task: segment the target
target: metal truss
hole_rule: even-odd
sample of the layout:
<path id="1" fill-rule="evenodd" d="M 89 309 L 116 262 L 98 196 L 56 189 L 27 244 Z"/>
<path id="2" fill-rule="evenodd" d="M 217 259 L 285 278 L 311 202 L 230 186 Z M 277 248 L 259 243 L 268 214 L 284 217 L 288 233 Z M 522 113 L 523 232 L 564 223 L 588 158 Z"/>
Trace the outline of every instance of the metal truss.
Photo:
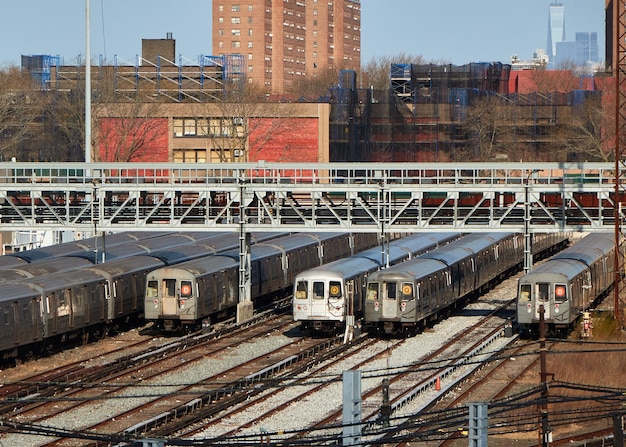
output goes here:
<path id="1" fill-rule="evenodd" d="M 248 231 L 339 231 L 362 232 L 465 231 L 614 231 L 616 215 L 621 222 L 623 214 L 615 199 L 615 165 L 608 163 L 563 164 L 440 163 L 425 164 L 290 164 L 260 162 L 228 165 L 136 164 L 48 164 L 0 163 L 0 215 L 3 231 L 23 229 L 101 231 L 146 230 L 170 228 L 182 231 L 239 231 L 242 222 Z"/>

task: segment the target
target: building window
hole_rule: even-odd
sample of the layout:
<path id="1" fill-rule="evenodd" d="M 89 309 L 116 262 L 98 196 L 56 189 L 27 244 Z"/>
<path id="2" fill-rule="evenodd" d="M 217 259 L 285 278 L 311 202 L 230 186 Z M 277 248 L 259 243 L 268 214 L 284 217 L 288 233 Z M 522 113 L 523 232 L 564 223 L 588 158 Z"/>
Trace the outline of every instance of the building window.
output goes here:
<path id="1" fill-rule="evenodd" d="M 251 24 L 253 23 L 253 19 L 252 17 L 248 17 L 248 23 Z"/>
<path id="2" fill-rule="evenodd" d="M 231 7 L 231 12 L 239 12 L 240 10 L 240 5 L 236 4 L 233 4 Z"/>
<path id="3" fill-rule="evenodd" d="M 253 43 L 254 42 L 250 41 L 248 43 L 248 48 L 253 48 Z"/>
<path id="4" fill-rule="evenodd" d="M 207 153 L 206 149 L 173 149 L 173 157 L 175 163 L 207 163 Z"/>
<path id="5" fill-rule="evenodd" d="M 251 5 L 248 6 L 248 11 L 251 12 L 253 11 L 253 6 Z"/>
<path id="6" fill-rule="evenodd" d="M 241 23 L 241 19 L 238 17 L 232 17 L 231 19 L 231 23 L 234 24 L 239 24 Z"/>
<path id="7" fill-rule="evenodd" d="M 223 46 L 223 42 L 219 42 L 218 45 L 219 48 L 223 48 L 224 44 Z"/>
<path id="8" fill-rule="evenodd" d="M 219 5 L 218 10 L 219 12 L 223 12 L 223 5 Z"/>
<path id="9" fill-rule="evenodd" d="M 224 31 L 223 29 L 219 29 L 218 31 L 218 35 L 220 36 L 224 36 Z"/>
<path id="10" fill-rule="evenodd" d="M 218 23 L 222 24 L 224 23 L 224 19 L 223 17 L 219 17 L 218 19 Z"/>
<path id="11" fill-rule="evenodd" d="M 253 35 L 253 30 L 251 29 L 248 30 L 248 35 L 251 36 Z"/>
<path id="12" fill-rule="evenodd" d="M 240 36 L 241 34 L 240 29 L 232 29 L 231 32 L 233 36 Z"/>
<path id="13" fill-rule="evenodd" d="M 240 41 L 233 41 L 232 44 L 232 48 L 240 48 L 241 44 L 240 46 Z"/>

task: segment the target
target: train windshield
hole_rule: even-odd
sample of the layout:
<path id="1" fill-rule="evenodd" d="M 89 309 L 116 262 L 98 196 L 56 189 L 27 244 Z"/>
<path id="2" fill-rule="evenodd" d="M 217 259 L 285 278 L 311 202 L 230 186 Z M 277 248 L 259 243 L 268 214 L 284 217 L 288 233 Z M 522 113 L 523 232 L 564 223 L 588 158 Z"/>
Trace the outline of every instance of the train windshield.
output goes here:
<path id="1" fill-rule="evenodd" d="M 324 286 L 325 286 L 323 282 L 315 281 L 313 284 L 313 299 L 317 299 L 319 300 L 324 299 Z"/>
<path id="2" fill-rule="evenodd" d="M 157 298 L 158 294 L 158 282 L 154 280 L 150 280 L 152 281 L 148 281 L 146 293 L 146 297 L 149 298 Z"/>
<path id="3" fill-rule="evenodd" d="M 529 284 L 523 284 L 520 286 L 519 297 L 519 301 L 523 302 L 526 301 L 528 302 L 531 301 L 531 285 Z"/>
<path id="4" fill-rule="evenodd" d="M 537 292 L 538 301 L 547 302 L 549 299 L 549 284 L 547 283 L 541 283 L 537 284 Z"/>
<path id="5" fill-rule="evenodd" d="M 370 282 L 367 286 L 367 300 L 370 301 L 374 301 L 378 299 L 378 283 L 374 282 Z"/>
<path id="6" fill-rule="evenodd" d="M 307 297 L 308 283 L 309 282 L 301 280 L 297 282 L 295 298 L 298 299 L 306 299 Z"/>

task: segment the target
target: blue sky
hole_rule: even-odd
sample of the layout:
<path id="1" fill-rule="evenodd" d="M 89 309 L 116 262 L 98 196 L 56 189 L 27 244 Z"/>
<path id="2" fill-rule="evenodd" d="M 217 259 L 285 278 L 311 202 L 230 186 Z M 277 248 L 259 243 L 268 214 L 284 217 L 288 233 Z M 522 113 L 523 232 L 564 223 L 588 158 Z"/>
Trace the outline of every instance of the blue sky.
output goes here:
<path id="1" fill-rule="evenodd" d="M 461 64 L 483 61 L 509 62 L 512 54 L 516 54 L 522 59 L 530 59 L 537 48 L 545 48 L 547 43 L 548 7 L 552 0 L 361 0 L 362 14 L 362 63 L 378 56 L 421 55 L 428 61 Z M 165 38 L 170 31 L 176 41 L 176 53 L 195 63 L 200 54 L 211 55 L 211 0 L 90 0 L 91 18 L 91 53 L 94 61 L 101 55 L 111 62 L 115 55 L 125 61 L 133 61 L 141 52 L 141 39 L 146 38 Z M 2 23 L 0 27 L 0 66 L 20 65 L 20 55 L 45 54 L 61 56 L 65 64 L 75 63 L 79 55 L 85 55 L 85 0 L 2 0 Z M 604 57 L 605 0 L 560 0 L 565 6 L 566 39 L 573 42 L 576 32 L 598 32 L 600 56 Z"/>

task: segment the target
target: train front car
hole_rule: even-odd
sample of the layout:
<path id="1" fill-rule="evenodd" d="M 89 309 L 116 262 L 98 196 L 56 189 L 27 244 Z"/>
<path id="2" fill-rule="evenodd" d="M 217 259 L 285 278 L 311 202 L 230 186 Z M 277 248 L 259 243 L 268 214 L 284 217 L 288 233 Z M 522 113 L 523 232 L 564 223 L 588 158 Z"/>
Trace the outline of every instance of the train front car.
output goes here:
<path id="1" fill-rule="evenodd" d="M 332 333 L 344 328 L 347 315 L 361 316 L 366 274 L 375 271 L 379 268 L 379 264 L 368 259 L 353 257 L 333 262 L 328 265 L 319 267 L 305 271 L 296 276 L 294 288 L 293 311 L 294 321 L 300 321 L 303 329 L 307 331 L 316 331 L 326 333 Z"/>
<path id="2" fill-rule="evenodd" d="M 454 289 L 451 285 L 451 275 L 446 265 L 438 260 L 417 258 L 374 273 L 368 276 L 365 305 L 365 327 L 370 332 L 392 335 L 410 335 L 423 328 L 429 319 L 436 316 L 439 301 L 446 302 L 452 299 Z"/>
<path id="3" fill-rule="evenodd" d="M 535 268 L 536 269 L 521 277 L 518 282 L 517 316 L 520 333 L 524 335 L 538 334 L 542 307 L 544 322 L 546 326 L 546 334 L 557 335 L 568 332 L 571 326 L 578 316 L 578 310 L 586 306 L 583 302 L 589 303 L 590 288 L 586 286 L 588 279 L 586 265 L 576 260 L 565 259 L 550 261 Z"/>
<path id="4" fill-rule="evenodd" d="M 145 310 L 145 319 L 149 322 L 153 322 L 156 329 L 164 331 L 196 330 L 199 323 L 208 327 L 211 322 L 199 320 L 204 316 L 217 316 L 236 305 L 238 297 L 238 262 L 231 258 L 217 255 L 169 267 L 163 267 L 148 273 L 146 281 Z"/>
<path id="5" fill-rule="evenodd" d="M 522 335 L 531 336 L 539 334 L 540 314 L 542 306 L 546 334 L 560 336 L 567 335 L 576 323 L 582 312 L 590 309 L 600 298 L 604 297 L 613 284 L 613 261 L 615 245 L 612 234 L 592 233 L 554 256 L 518 280 L 517 317 L 519 330 Z"/>

